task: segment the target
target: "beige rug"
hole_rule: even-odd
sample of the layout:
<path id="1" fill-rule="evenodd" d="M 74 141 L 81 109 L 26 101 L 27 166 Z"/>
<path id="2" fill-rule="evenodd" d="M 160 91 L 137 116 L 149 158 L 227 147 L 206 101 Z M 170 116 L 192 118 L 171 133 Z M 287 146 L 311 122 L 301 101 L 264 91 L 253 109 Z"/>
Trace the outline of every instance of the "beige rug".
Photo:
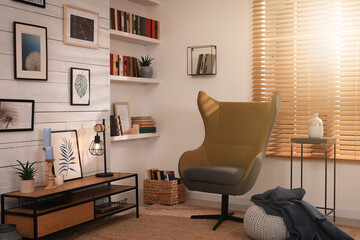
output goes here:
<path id="1" fill-rule="evenodd" d="M 182 204 L 172 206 L 154 205 L 150 207 L 140 209 L 140 217 L 136 219 L 134 211 L 125 215 L 117 215 L 106 218 L 74 228 L 70 231 L 64 232 L 59 237 L 53 236 L 49 239 L 58 240 L 126 240 L 146 240 L 150 239 L 165 240 L 212 239 L 216 240 L 223 239 L 229 240 L 236 239 L 249 239 L 244 230 L 242 223 L 230 221 L 225 221 L 216 231 L 212 231 L 212 227 L 216 224 L 216 220 L 190 219 L 190 215 L 201 214 L 218 214 L 220 210 L 207 207 L 202 207 Z M 351 235 L 355 239 L 360 239 L 360 228 L 344 226 L 338 226 L 344 231 Z M 236 212 L 234 216 L 243 217 L 244 213 Z"/>

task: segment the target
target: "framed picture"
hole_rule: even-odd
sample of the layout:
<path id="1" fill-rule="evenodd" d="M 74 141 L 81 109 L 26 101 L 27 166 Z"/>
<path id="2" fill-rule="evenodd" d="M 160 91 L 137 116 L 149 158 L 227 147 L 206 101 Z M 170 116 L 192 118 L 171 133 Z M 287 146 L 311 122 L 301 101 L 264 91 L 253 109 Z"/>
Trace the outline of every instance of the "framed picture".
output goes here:
<path id="1" fill-rule="evenodd" d="M 83 177 L 78 142 L 77 130 L 65 130 L 63 131 L 51 131 L 51 141 L 54 151 L 54 159 L 55 157 L 54 166 L 54 172 L 55 176 L 64 175 L 64 181 L 78 179 Z"/>
<path id="2" fill-rule="evenodd" d="M 24 3 L 29 4 L 40 7 L 45 8 L 45 0 L 14 0 L 16 1 Z"/>
<path id="3" fill-rule="evenodd" d="M 34 100 L 30 100 L 8 99 L 0 99 L 0 132 L 15 131 L 33 131 L 34 125 L 34 107 L 35 103 Z"/>
<path id="4" fill-rule="evenodd" d="M 90 69 L 75 68 L 71 68 L 71 105 L 90 105 Z"/>
<path id="5" fill-rule="evenodd" d="M 48 76 L 48 72 L 47 35 L 47 27 L 38 26 L 24 23 L 14 22 L 14 41 L 15 45 L 14 49 L 15 71 L 15 79 L 42 80 L 47 80 Z"/>
<path id="6" fill-rule="evenodd" d="M 97 49 L 99 48 L 99 13 L 92 11 L 69 5 L 64 5 L 64 43 L 66 44 Z"/>
<path id="7" fill-rule="evenodd" d="M 130 114 L 129 103 L 125 102 L 115 102 L 114 104 L 114 108 L 115 116 L 119 115 L 121 123 L 123 134 L 127 134 L 130 133 L 131 123 Z"/>

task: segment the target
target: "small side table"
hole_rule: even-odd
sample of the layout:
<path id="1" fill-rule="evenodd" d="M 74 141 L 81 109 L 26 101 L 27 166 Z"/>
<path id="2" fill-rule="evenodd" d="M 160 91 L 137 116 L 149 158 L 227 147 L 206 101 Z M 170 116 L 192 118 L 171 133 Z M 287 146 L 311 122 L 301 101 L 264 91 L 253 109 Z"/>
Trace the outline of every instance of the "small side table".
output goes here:
<path id="1" fill-rule="evenodd" d="M 298 137 L 294 138 L 291 138 L 291 159 L 290 182 L 290 187 L 292 190 L 293 186 L 293 145 L 294 143 L 301 144 L 301 189 L 303 186 L 303 145 L 306 144 L 312 144 L 325 145 L 325 200 L 325 206 L 323 207 L 317 207 L 317 208 L 326 210 L 325 211 L 325 216 L 329 215 L 329 214 L 333 213 L 333 220 L 335 223 L 335 211 L 336 189 L 336 139 L 334 138 L 326 138 L 328 137 L 320 138 L 313 138 Z M 334 180 L 333 187 L 334 185 L 333 198 L 333 208 L 328 208 L 327 203 L 327 174 L 328 154 L 327 149 L 329 144 L 333 144 L 334 146 Z"/>

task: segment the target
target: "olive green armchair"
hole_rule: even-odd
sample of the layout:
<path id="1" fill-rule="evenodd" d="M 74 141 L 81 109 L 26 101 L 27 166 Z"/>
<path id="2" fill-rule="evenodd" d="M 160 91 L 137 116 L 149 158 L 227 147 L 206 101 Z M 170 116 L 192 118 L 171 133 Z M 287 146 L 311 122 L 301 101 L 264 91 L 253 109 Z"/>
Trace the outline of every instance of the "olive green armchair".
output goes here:
<path id="1" fill-rule="evenodd" d="M 242 195 L 248 192 L 254 185 L 260 171 L 267 147 L 276 119 L 277 114 L 280 106 L 281 97 L 279 91 L 273 94 L 271 102 L 220 102 L 213 99 L 203 92 L 199 91 L 197 103 L 205 126 L 205 138 L 202 145 L 197 149 L 185 152 L 181 157 L 179 161 L 179 174 L 185 185 L 189 190 L 220 194 L 222 194 L 221 214 L 217 215 L 208 215 L 192 216 L 193 219 L 219 219 L 213 229 L 214 230 L 225 220 L 230 220 L 243 222 L 243 219 L 233 216 L 233 212 L 228 213 L 229 195 Z"/>

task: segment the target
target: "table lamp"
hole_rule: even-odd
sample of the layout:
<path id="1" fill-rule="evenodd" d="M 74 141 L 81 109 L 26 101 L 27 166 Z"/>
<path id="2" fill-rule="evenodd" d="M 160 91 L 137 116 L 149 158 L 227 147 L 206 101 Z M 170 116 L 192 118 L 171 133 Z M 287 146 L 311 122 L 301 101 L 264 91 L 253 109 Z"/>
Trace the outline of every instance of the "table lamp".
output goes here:
<path id="1" fill-rule="evenodd" d="M 105 124 L 105 119 L 103 119 L 103 124 L 96 124 L 94 127 L 94 131 L 96 131 L 96 135 L 91 143 L 89 147 L 89 152 L 94 156 L 100 156 L 104 154 L 104 173 L 98 173 L 97 172 L 96 177 L 108 177 L 113 176 L 113 173 L 109 172 L 107 172 L 106 157 L 106 145 L 105 132 L 107 128 L 107 126 Z M 102 142 L 99 135 L 99 131 L 103 133 L 103 140 Z"/>

